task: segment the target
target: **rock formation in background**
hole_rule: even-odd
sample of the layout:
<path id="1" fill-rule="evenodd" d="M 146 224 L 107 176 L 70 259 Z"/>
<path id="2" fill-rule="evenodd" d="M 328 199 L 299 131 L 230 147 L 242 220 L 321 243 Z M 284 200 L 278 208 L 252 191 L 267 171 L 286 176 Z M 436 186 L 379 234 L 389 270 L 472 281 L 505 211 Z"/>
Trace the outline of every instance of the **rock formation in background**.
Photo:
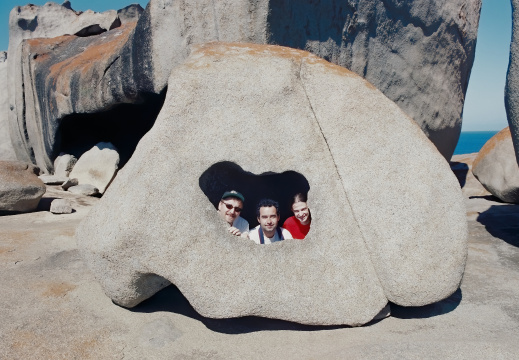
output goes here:
<path id="1" fill-rule="evenodd" d="M 201 46 L 184 64 L 171 71 L 166 101 L 154 126 L 141 140 L 133 156 L 114 180 L 102 199 L 79 226 L 76 233 L 78 247 L 107 295 L 120 305 L 132 307 L 171 283 L 176 285 L 200 314 L 214 318 L 236 317 L 250 315 L 289 320 L 309 324 L 362 324 L 371 320 L 389 301 L 406 306 L 421 306 L 446 298 L 458 289 L 464 269 L 467 251 L 467 230 L 465 208 L 458 182 L 446 162 L 416 124 L 403 111 L 368 82 L 347 69 L 332 64 L 304 51 L 276 46 L 214 43 Z M 308 190 L 312 213 L 312 229 L 304 241 L 288 240 L 272 245 L 262 245 L 230 235 L 215 208 L 223 190 L 235 189 L 245 194 L 245 208 L 254 208 L 253 196 L 271 196 L 268 187 L 256 186 L 262 183 L 287 190 L 287 201 L 291 191 Z M 243 213 L 253 226 L 256 216 Z"/>
<path id="2" fill-rule="evenodd" d="M 474 175 L 487 190 L 493 195 L 505 202 L 512 203 L 519 203 L 519 166 L 516 159 L 510 129 L 511 128 L 507 127 L 494 136 L 483 146 L 473 164 L 472 171 Z"/>
<path id="3" fill-rule="evenodd" d="M 0 89 L 0 160 L 8 161 L 11 160 L 16 160 L 16 156 L 12 145 L 9 130 L 9 123 L 8 118 L 9 106 L 7 88 L 5 85 L 7 82 L 7 52 L 3 51 L 0 54 L 0 84 L 5 84 Z"/>
<path id="4" fill-rule="evenodd" d="M 45 185 L 37 176 L 39 169 L 33 165 L 14 161 L 0 161 L 0 214 L 8 214 L 32 211 L 36 209 L 41 198 L 46 191 Z"/>
<path id="5" fill-rule="evenodd" d="M 92 11 L 78 12 L 71 9 L 70 4 L 67 0 L 62 6 L 51 2 L 42 6 L 28 5 L 14 8 L 10 13 L 9 28 L 9 52 L 11 61 L 8 61 L 8 73 L 10 136 L 18 159 L 38 164 L 43 171 L 48 173 L 52 172 L 54 158 L 59 154 L 54 143 L 61 143 L 57 130 L 64 116 L 71 113 L 85 113 L 101 111 L 97 108 L 69 107 L 66 111 L 61 107 L 53 112 L 56 101 L 70 104 L 71 100 L 66 97 L 99 95 L 100 89 L 95 87 L 95 81 L 102 79 L 89 72 L 91 84 L 90 89 L 81 89 L 80 93 L 60 88 L 54 90 L 57 94 L 50 94 L 43 91 L 38 92 L 37 86 L 45 86 L 45 81 L 58 81 L 52 77 L 42 78 L 48 75 L 36 68 L 34 62 L 42 61 L 45 57 L 58 55 L 58 47 L 77 38 L 76 46 L 81 46 L 93 39 L 102 42 L 106 31 L 126 25 L 133 27 L 143 9 L 138 5 L 132 5 L 119 11 L 111 10 L 100 14 Z M 97 62 L 109 68 L 110 64 L 103 64 L 104 52 L 114 50 L 109 48 L 96 48 L 95 53 L 86 54 L 80 61 L 74 62 L 74 56 L 82 52 L 81 48 L 69 48 L 72 53 L 65 64 L 56 64 L 52 71 L 63 74 L 68 69 L 76 67 L 82 70 L 91 62 Z M 102 104 L 107 108 L 119 102 L 113 101 L 108 104 Z M 61 83 L 72 80 L 61 76 Z M 59 118 L 50 120 L 46 116 L 56 116 Z M 120 34 L 111 32 L 109 36 L 116 36 Z M 124 77 L 122 69 L 117 76 Z M 99 141 L 89 144 L 89 148 Z M 32 43 L 27 39 L 34 39 Z"/>
<path id="6" fill-rule="evenodd" d="M 116 29 L 90 38 L 62 37 L 46 40 L 25 41 L 12 55 L 16 59 L 10 72 L 15 96 L 10 96 L 12 135 L 18 158 L 37 163 L 45 172 L 52 172 L 52 160 L 62 151 L 78 156 L 99 141 L 110 141 L 120 149 L 122 166 L 131 155 L 139 139 L 151 127 L 164 99 L 163 95 L 171 69 L 183 62 L 190 52 L 192 45 L 214 41 L 229 41 L 278 44 L 307 50 L 325 59 L 350 69 L 369 80 L 414 119 L 447 160 L 452 155 L 459 136 L 464 98 L 473 61 L 481 0 L 423 0 L 405 1 L 388 0 L 312 1 L 224 0 L 216 2 L 211 0 L 189 1 L 151 0 L 134 29 L 131 20 Z M 43 23 L 52 18 L 47 9 L 54 6 L 15 8 L 11 14 L 11 29 L 28 37 L 42 36 L 28 24 L 22 32 L 18 23 L 32 24 L 30 17 L 22 14 L 37 11 Z M 123 19 L 132 12 L 127 9 L 119 15 Z M 63 31 L 54 31 L 52 36 L 62 35 Z M 79 137 L 78 131 L 87 135 Z M 69 14 L 72 10 L 60 10 Z"/>
<path id="7" fill-rule="evenodd" d="M 514 151 L 518 165 L 519 163 L 519 0 L 511 0 L 512 8 L 512 38 L 510 48 L 510 54 L 508 71 L 505 89 L 505 107 L 512 139 L 514 146 Z"/>

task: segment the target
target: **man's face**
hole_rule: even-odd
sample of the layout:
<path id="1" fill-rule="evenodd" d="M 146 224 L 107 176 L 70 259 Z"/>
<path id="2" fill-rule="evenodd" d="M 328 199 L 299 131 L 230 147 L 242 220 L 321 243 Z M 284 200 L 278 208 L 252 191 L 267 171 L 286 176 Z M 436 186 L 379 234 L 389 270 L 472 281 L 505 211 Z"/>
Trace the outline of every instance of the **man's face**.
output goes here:
<path id="1" fill-rule="evenodd" d="M 306 202 L 297 202 L 292 205 L 292 210 L 295 216 L 300 222 L 301 224 L 306 225 L 309 223 L 310 219 L 310 215 L 308 207 Z"/>
<path id="2" fill-rule="evenodd" d="M 265 234 L 274 233 L 279 221 L 279 214 L 277 214 L 276 207 L 273 206 L 269 207 L 260 207 L 260 216 L 258 217 L 258 221 Z M 267 236 L 270 237 L 272 236 Z"/>
<path id="3" fill-rule="evenodd" d="M 234 221 L 240 214 L 243 207 L 243 204 L 241 200 L 234 198 L 227 198 L 220 201 L 218 209 L 220 215 L 231 227 Z"/>

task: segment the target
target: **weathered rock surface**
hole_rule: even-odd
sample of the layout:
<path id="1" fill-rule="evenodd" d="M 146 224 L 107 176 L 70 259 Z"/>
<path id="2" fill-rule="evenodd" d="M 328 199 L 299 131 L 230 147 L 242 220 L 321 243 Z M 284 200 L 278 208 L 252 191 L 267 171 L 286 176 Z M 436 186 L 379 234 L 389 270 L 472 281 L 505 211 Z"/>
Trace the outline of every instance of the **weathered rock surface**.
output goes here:
<path id="1" fill-rule="evenodd" d="M 68 177 L 65 176 L 51 175 L 44 174 L 39 176 L 40 180 L 41 180 L 47 185 L 61 185 L 67 181 Z"/>
<path id="2" fill-rule="evenodd" d="M 0 160 L 4 160 L 9 161 L 16 160 L 16 156 L 13 148 L 11 142 L 8 117 L 9 109 L 8 95 L 6 86 L 3 86 L 0 90 Z M 7 52 L 1 50 L 0 55 L 0 84 L 7 84 Z"/>
<path id="3" fill-rule="evenodd" d="M 0 161 L 0 214 L 16 213 L 21 212 L 27 212 L 35 210 L 41 198 L 47 189 L 44 184 L 37 176 L 39 169 L 33 165 L 19 162 L 5 161 Z"/>
<path id="4" fill-rule="evenodd" d="M 81 185 L 71 186 L 68 189 L 69 192 L 80 195 L 89 196 L 95 196 L 99 194 L 100 193 L 98 189 L 94 186 L 90 184 L 79 184 Z"/>
<path id="5" fill-rule="evenodd" d="M 305 0 L 300 2 L 256 0 L 189 1 L 151 0 L 134 29 L 131 21 L 114 32 L 110 31 L 89 39 L 69 37 L 27 42 L 15 55 L 21 65 L 11 72 L 16 79 L 16 98 L 11 115 L 13 141 L 19 158 L 34 162 L 47 172 L 52 172 L 52 160 L 61 150 L 57 141 L 62 119 L 70 115 L 96 113 L 113 109 L 115 105 L 143 103 L 150 94 L 160 94 L 164 91 L 171 69 L 183 62 L 190 52 L 193 45 L 213 41 L 230 41 L 277 44 L 308 50 L 325 59 L 350 69 L 366 78 L 414 119 L 446 158 L 450 158 L 456 145 L 461 127 L 461 116 L 465 93 L 473 60 L 481 0 L 417 0 L 411 1 L 353 0 L 345 4 L 328 1 Z M 152 125 L 154 116 L 139 119 Z"/>
<path id="6" fill-rule="evenodd" d="M 54 214 L 71 214 L 73 211 L 72 205 L 70 200 L 66 199 L 56 199 L 51 202 L 50 212 Z"/>
<path id="7" fill-rule="evenodd" d="M 56 138 L 56 132 L 63 115 L 63 106 L 68 110 L 67 114 L 74 112 L 89 112 L 79 106 L 68 107 L 71 100 L 66 98 L 77 96 L 69 89 L 76 84 L 64 86 L 61 82 L 52 96 L 43 92 L 47 86 L 37 83 L 39 78 L 43 81 L 57 81 L 53 79 L 46 79 L 31 61 L 40 61 L 55 52 L 47 47 L 49 54 L 45 53 L 41 46 L 54 46 L 56 51 L 64 43 L 68 43 L 79 36 L 79 40 L 75 44 L 80 47 L 92 40 L 91 35 L 100 34 L 103 40 L 107 30 L 127 25 L 134 26 L 143 9 L 138 5 L 127 7 L 118 18 L 118 12 L 114 10 L 98 13 L 92 11 L 78 12 L 71 9 L 69 4 L 60 5 L 50 2 L 42 6 L 28 5 L 14 8 L 10 14 L 9 52 L 13 61 L 8 62 L 9 105 L 12 109 L 9 113 L 9 121 L 11 125 L 10 134 L 17 158 L 24 161 L 36 163 L 44 172 L 53 173 L 53 159 L 59 154 L 59 150 L 48 146 L 49 142 L 54 145 Z M 75 48 L 76 53 L 87 52 L 81 59 L 68 58 L 64 63 L 55 67 L 54 71 L 61 74 L 72 67 L 79 71 L 83 71 L 97 61 L 106 73 L 114 59 L 112 57 L 105 64 L 106 50 L 96 46 L 94 51 L 89 53 L 85 48 Z M 92 84 L 103 77 L 85 71 L 85 76 L 89 77 Z M 98 94 L 100 89 L 81 89 L 92 94 Z M 57 114 L 58 118 L 51 121 L 40 121 Z M 26 43 L 28 39 L 36 39 L 32 46 Z M 66 79 L 62 76 L 60 81 L 72 83 L 70 79 Z M 111 101 L 108 106 L 112 106 L 118 101 Z M 51 45 L 54 41 L 49 38 L 56 38 L 56 44 Z M 118 76 L 123 77 L 124 72 L 120 71 Z M 57 106 L 56 102 L 66 104 L 61 106 Z M 120 81 L 113 85 L 117 87 Z M 43 89 L 36 89 L 41 85 Z M 87 94 L 87 98 L 92 96 Z"/>
<path id="8" fill-rule="evenodd" d="M 66 177 L 68 177 L 73 168 L 77 161 L 77 160 L 73 155 L 61 153 L 55 160 L 54 163 L 54 175 Z"/>
<path id="9" fill-rule="evenodd" d="M 67 191 L 70 187 L 75 186 L 76 186 L 80 183 L 79 182 L 77 178 L 69 178 L 67 181 L 62 184 L 62 186 L 61 186 L 64 191 Z"/>
<path id="10" fill-rule="evenodd" d="M 494 136 L 483 146 L 473 164 L 472 171 L 474 175 L 487 190 L 493 195 L 505 202 L 514 203 L 519 203 L 519 167 L 515 155 L 510 129 L 507 127 Z"/>
<path id="11" fill-rule="evenodd" d="M 512 38 L 510 48 L 510 54 L 508 71 L 505 89 L 505 108 L 507 113 L 507 117 L 511 133 L 511 137 L 514 145 L 514 151 L 517 163 L 519 163 L 519 0 L 511 0 L 512 8 Z"/>
<path id="12" fill-rule="evenodd" d="M 81 184 L 90 184 L 97 188 L 101 194 L 105 192 L 106 189 L 116 175 L 120 158 L 116 148 L 111 143 L 101 142 L 85 153 L 80 157 L 70 174 L 70 178 L 77 178 L 80 185 Z"/>
<path id="13" fill-rule="evenodd" d="M 362 324 L 370 321 L 389 301 L 406 306 L 424 305 L 446 298 L 458 288 L 463 273 L 467 250 L 465 209 L 458 182 L 444 159 L 415 123 L 373 86 L 353 73 L 305 52 L 287 48 L 246 44 L 209 44 L 194 52 L 186 63 L 172 71 L 166 102 L 154 127 L 144 136 L 132 157 L 93 212 L 83 221 L 76 233 L 79 249 L 107 295 L 120 305 L 131 307 L 151 296 L 171 282 L 176 284 L 196 310 L 204 316 L 216 318 L 254 315 L 312 324 Z M 261 182 L 288 171 L 306 179 L 312 208 L 312 229 L 304 241 L 286 241 L 270 246 L 262 246 L 230 236 L 215 211 L 215 196 L 230 185 L 250 199 L 261 189 L 240 179 L 251 177 Z M 237 168 L 241 177 L 225 182 L 226 173 Z M 280 183 L 292 190 L 294 183 Z"/>

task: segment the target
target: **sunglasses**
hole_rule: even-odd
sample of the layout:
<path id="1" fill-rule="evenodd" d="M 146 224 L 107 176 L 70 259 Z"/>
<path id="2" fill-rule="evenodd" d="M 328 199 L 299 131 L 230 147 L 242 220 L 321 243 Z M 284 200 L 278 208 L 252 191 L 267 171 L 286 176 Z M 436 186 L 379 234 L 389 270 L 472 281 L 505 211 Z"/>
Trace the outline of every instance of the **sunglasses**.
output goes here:
<path id="1" fill-rule="evenodd" d="M 221 201 L 226 207 L 229 211 L 230 210 L 234 208 L 235 212 L 241 212 L 242 210 L 242 208 L 238 207 L 234 207 L 230 204 L 226 203 L 222 201 Z"/>

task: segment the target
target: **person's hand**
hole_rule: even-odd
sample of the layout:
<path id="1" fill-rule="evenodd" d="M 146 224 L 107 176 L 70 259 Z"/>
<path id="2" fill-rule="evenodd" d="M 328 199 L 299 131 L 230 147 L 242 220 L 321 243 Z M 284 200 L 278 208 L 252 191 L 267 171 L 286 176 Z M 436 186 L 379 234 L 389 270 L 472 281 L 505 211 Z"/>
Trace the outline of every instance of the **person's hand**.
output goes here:
<path id="1" fill-rule="evenodd" d="M 228 229 L 231 234 L 237 236 L 241 236 L 241 232 L 236 227 L 230 226 L 232 227 L 228 227 L 230 228 Z"/>

